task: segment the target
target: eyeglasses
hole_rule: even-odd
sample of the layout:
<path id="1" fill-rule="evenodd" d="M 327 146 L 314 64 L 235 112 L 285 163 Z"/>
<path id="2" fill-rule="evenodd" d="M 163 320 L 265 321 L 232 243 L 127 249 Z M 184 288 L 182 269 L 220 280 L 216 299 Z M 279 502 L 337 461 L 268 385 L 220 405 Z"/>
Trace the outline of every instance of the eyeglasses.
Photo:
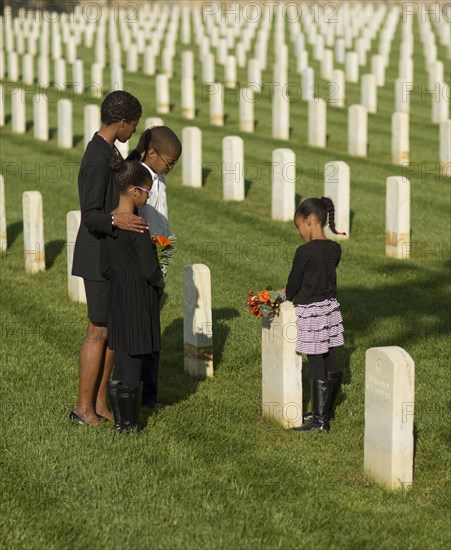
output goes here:
<path id="1" fill-rule="evenodd" d="M 160 155 L 158 151 L 154 148 L 155 151 L 161 160 L 162 160 L 166 167 L 169 172 L 177 163 L 178 161 L 178 159 L 175 160 L 170 163 L 170 164 L 166 162 L 166 160 Z"/>
<path id="2" fill-rule="evenodd" d="M 138 186 L 135 185 L 134 187 L 129 190 L 130 193 L 133 189 L 133 188 L 137 188 L 143 191 L 147 194 L 148 198 L 152 195 L 152 190 L 150 189 L 148 189 Z"/>

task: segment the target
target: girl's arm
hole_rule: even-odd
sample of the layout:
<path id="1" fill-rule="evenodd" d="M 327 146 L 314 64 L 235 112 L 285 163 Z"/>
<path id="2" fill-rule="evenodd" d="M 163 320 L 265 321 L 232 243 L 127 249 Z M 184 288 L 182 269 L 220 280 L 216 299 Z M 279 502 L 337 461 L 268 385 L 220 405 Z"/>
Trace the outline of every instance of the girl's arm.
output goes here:
<path id="1" fill-rule="evenodd" d="M 303 274 L 304 256 L 302 249 L 304 247 L 299 247 L 296 251 L 293 261 L 291 271 L 288 278 L 285 291 L 287 300 L 292 301 L 293 299 L 300 290 L 302 285 Z"/>
<path id="2" fill-rule="evenodd" d="M 137 250 L 142 272 L 148 283 L 157 288 L 163 289 L 165 285 L 162 273 L 158 265 L 152 241 L 148 230 L 141 234 L 136 234 L 134 238 L 134 243 Z"/>

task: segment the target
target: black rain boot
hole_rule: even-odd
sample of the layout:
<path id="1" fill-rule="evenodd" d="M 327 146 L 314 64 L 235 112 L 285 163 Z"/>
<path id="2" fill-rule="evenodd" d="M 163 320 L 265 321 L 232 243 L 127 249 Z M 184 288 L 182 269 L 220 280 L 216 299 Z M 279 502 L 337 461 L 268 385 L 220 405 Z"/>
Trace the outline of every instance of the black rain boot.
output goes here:
<path id="1" fill-rule="evenodd" d="M 333 372 L 327 373 L 327 380 L 332 382 L 333 386 L 329 414 L 329 420 L 335 420 L 335 409 L 336 403 L 341 385 L 342 385 L 343 373 L 342 371 L 338 372 Z M 311 410 L 303 415 L 303 423 L 310 422 L 313 417 Z"/>
<path id="2" fill-rule="evenodd" d="M 330 431 L 329 420 L 329 414 L 330 402 L 332 394 L 332 382 L 327 380 L 323 380 L 311 379 L 311 395 L 313 416 L 311 421 L 298 428 L 292 428 L 296 431 Z"/>
<path id="3" fill-rule="evenodd" d="M 343 375 L 343 371 L 333 372 L 327 373 L 327 378 L 332 384 L 332 391 L 330 403 L 329 416 L 330 421 L 335 419 L 335 408 L 338 396 L 342 383 Z"/>
<path id="4" fill-rule="evenodd" d="M 117 395 L 118 386 L 120 385 L 120 380 L 113 380 L 107 382 L 107 390 L 111 408 L 113 413 L 114 421 L 114 428 L 116 432 L 121 432 L 123 427 L 122 422 L 121 413 L 119 407 Z"/>
<path id="5" fill-rule="evenodd" d="M 141 427 L 139 424 L 139 419 L 141 404 L 143 384 L 141 383 L 133 388 L 118 384 L 117 395 L 121 421 L 121 429 L 117 431 L 123 433 L 127 433 L 131 431 L 140 431 Z"/>

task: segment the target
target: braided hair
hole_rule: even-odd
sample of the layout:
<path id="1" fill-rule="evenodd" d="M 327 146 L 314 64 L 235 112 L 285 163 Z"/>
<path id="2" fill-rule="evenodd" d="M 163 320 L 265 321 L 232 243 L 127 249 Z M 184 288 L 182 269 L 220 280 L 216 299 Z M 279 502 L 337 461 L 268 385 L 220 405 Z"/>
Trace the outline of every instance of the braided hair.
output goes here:
<path id="1" fill-rule="evenodd" d="M 153 182 L 151 175 L 147 168 L 140 161 L 126 161 L 117 153 L 113 153 L 109 166 L 115 173 L 115 184 L 122 195 L 129 187 L 142 185 L 145 182 L 152 184 Z"/>
<path id="2" fill-rule="evenodd" d="M 328 220 L 330 229 L 334 234 L 341 235 L 345 235 L 345 233 L 336 232 L 335 223 L 335 210 L 334 205 L 331 199 L 326 197 L 319 198 L 311 198 L 305 199 L 297 208 L 294 217 L 295 221 L 299 217 L 307 218 L 311 213 L 317 218 L 321 225 L 321 227 L 324 227 Z"/>

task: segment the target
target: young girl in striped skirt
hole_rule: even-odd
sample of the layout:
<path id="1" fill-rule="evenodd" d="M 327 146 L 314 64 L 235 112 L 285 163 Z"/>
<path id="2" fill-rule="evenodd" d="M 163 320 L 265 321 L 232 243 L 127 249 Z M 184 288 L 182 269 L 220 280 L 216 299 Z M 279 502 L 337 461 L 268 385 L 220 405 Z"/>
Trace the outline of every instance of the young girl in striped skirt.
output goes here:
<path id="1" fill-rule="evenodd" d="M 328 220 L 331 231 L 336 234 L 341 234 L 336 231 L 334 220 L 335 214 L 333 202 L 328 197 L 305 199 L 295 211 L 294 222 L 301 237 L 306 242 L 296 250 L 286 288 L 286 296 L 295 306 L 297 325 L 296 354 L 307 354 L 310 374 L 312 413 L 304 416 L 304 423 L 302 427 L 293 429 L 300 431 L 329 431 L 329 420 L 334 418 L 334 408 L 342 380 L 342 372 L 337 364 L 334 348 L 344 345 L 342 317 L 337 299 L 336 276 L 336 268 L 340 260 L 341 248 L 339 244 L 326 238 L 324 228 Z"/>

